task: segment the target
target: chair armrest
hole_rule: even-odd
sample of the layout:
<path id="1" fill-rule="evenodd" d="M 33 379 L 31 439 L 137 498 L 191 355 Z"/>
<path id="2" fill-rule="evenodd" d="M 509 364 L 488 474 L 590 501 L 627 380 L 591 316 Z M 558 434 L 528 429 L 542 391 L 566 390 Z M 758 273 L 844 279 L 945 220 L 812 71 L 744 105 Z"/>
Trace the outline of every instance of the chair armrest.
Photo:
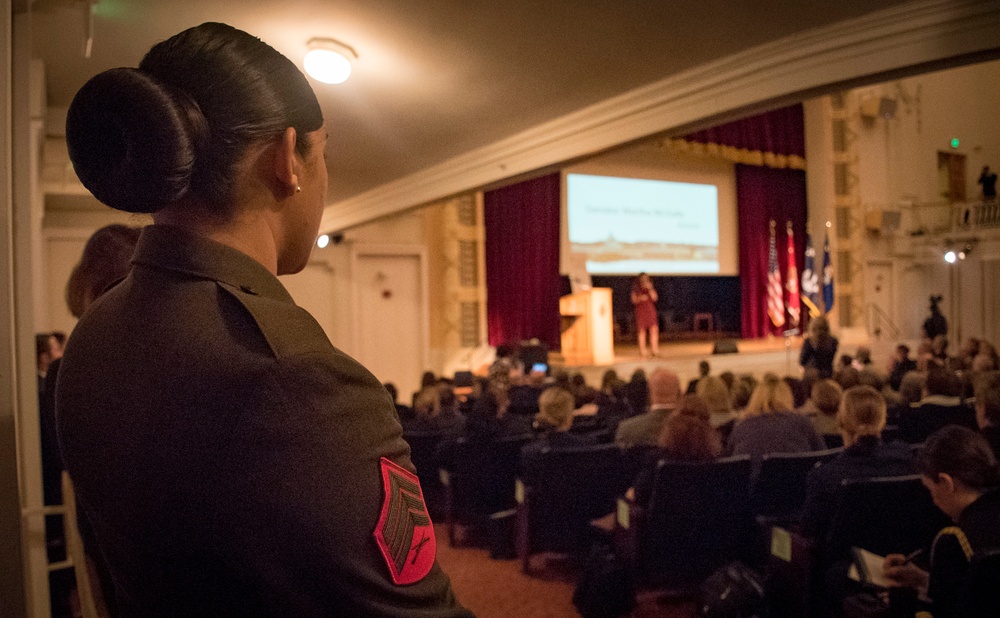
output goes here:
<path id="1" fill-rule="evenodd" d="M 616 501 L 615 522 L 613 537 L 613 542 L 616 555 L 631 572 L 638 568 L 638 548 L 639 536 L 644 517 L 644 509 L 625 497 L 621 497 Z"/>

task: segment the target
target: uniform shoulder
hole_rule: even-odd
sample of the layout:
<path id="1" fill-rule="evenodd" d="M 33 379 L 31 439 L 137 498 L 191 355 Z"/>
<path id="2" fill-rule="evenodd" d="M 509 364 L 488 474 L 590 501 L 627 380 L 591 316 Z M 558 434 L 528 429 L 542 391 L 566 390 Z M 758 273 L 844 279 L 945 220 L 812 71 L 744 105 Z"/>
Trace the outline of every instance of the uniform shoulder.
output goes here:
<path id="1" fill-rule="evenodd" d="M 323 330 L 313 317 L 305 310 L 291 302 L 280 300 L 257 294 L 246 289 L 217 281 L 218 286 L 244 308 L 251 317 L 276 358 L 286 358 L 294 356 L 333 351 L 333 347 Z"/>

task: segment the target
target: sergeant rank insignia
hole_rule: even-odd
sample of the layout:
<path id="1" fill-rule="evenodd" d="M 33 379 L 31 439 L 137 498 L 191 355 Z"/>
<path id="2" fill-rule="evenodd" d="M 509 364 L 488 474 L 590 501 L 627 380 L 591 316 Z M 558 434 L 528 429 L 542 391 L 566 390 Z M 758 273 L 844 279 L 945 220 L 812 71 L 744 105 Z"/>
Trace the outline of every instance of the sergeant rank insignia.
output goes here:
<path id="1" fill-rule="evenodd" d="M 374 535 L 391 574 L 393 582 L 398 585 L 414 584 L 424 578 L 432 568 L 436 553 L 436 543 L 433 526 L 428 513 L 416 475 L 383 457 L 380 461 L 384 493 L 384 498 L 380 517 Z"/>

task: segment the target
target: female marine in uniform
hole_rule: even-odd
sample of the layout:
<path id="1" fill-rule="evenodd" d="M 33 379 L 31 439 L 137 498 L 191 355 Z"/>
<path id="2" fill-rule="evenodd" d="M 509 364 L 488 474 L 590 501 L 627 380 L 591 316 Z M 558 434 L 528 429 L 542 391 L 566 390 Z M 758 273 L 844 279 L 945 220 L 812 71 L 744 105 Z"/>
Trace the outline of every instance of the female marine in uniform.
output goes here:
<path id="1" fill-rule="evenodd" d="M 67 142 L 78 177 L 99 200 L 120 211 L 152 213 L 154 224 L 141 233 L 129 276 L 94 302 L 77 325 L 63 359 L 56 393 L 59 440 L 82 507 L 114 578 L 119 608 L 124 616 L 466 616 L 435 560 L 435 536 L 390 398 L 377 379 L 355 361 L 332 346 L 315 320 L 294 303 L 276 276 L 298 272 L 306 265 L 320 222 L 327 190 L 326 129 L 318 102 L 303 74 L 285 57 L 255 37 L 223 24 L 205 23 L 155 45 L 136 68 L 111 69 L 92 78 L 75 97 L 67 116 Z"/>

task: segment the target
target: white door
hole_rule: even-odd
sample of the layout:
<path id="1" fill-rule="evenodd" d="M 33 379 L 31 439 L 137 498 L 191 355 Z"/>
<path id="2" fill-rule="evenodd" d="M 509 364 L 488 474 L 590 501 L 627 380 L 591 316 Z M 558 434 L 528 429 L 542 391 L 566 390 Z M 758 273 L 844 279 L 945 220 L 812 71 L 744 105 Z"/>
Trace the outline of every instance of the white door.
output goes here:
<path id="1" fill-rule="evenodd" d="M 376 253 L 359 250 L 355 254 L 353 273 L 354 287 L 354 321 L 356 328 L 353 347 L 356 358 L 363 364 L 382 382 L 393 382 L 398 388 L 400 401 L 409 404 L 411 395 L 418 389 L 421 374 L 425 369 L 427 328 L 422 255 L 417 252 Z"/>

